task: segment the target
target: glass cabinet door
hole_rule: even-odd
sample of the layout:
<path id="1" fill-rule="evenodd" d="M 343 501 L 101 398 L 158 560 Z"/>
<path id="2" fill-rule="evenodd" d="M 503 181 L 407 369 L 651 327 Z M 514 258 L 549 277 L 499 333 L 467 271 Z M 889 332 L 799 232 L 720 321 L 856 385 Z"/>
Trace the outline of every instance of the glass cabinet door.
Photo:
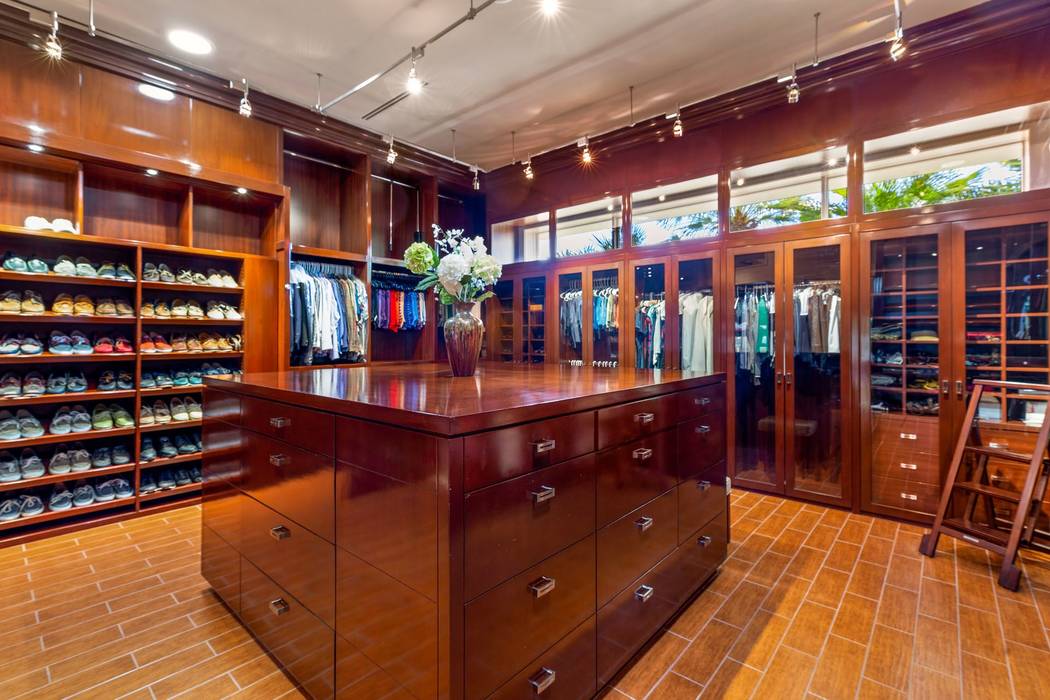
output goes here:
<path id="1" fill-rule="evenodd" d="M 844 301 L 841 272 L 846 257 L 842 244 L 790 247 L 790 257 L 792 290 L 788 302 L 789 317 L 784 319 L 785 334 L 791 336 L 784 379 L 787 401 L 786 462 L 789 466 L 789 485 L 791 490 L 838 500 L 845 496 L 845 483 L 848 479 L 843 441 L 848 420 L 848 407 L 844 397 L 843 355 L 848 352 L 849 331 L 843 329 Z"/>
<path id="2" fill-rule="evenodd" d="M 559 274 L 558 289 L 558 339 L 559 361 L 567 364 L 582 365 L 583 361 L 584 322 L 583 295 L 583 274 L 579 272 Z"/>
<path id="3" fill-rule="evenodd" d="M 713 262 L 711 258 L 678 261 L 679 369 L 707 373 L 714 372 L 716 349 L 714 339 L 714 331 Z"/>
<path id="4" fill-rule="evenodd" d="M 502 362 L 515 362 L 514 343 L 514 280 L 505 279 L 498 281 L 494 287 L 495 295 L 489 308 L 490 313 L 494 316 L 491 328 L 492 328 L 495 336 L 493 343 L 493 359 Z"/>
<path id="5" fill-rule="evenodd" d="M 734 479 L 764 486 L 782 487 L 778 458 L 779 389 L 777 384 L 776 353 L 778 325 L 776 315 L 777 255 L 772 251 L 732 254 L 734 336 L 733 399 L 735 414 L 730 422 L 733 433 L 731 452 Z"/>
<path id="6" fill-rule="evenodd" d="M 666 328 L 665 275 L 666 267 L 664 263 L 655 263 L 634 266 L 633 278 L 633 315 L 635 367 L 639 369 L 661 369 L 665 366 L 666 350 Z"/>
<path id="7" fill-rule="evenodd" d="M 521 357 L 523 363 L 544 363 L 546 354 L 545 336 L 546 278 L 542 276 L 522 279 L 522 299 L 521 312 L 522 316 L 521 333 Z"/>
<path id="8" fill-rule="evenodd" d="M 620 281 L 618 268 L 592 270 L 590 274 L 591 290 L 591 330 L 593 335 L 591 364 L 598 367 L 618 367 L 620 332 L 622 316 L 620 312 Z"/>

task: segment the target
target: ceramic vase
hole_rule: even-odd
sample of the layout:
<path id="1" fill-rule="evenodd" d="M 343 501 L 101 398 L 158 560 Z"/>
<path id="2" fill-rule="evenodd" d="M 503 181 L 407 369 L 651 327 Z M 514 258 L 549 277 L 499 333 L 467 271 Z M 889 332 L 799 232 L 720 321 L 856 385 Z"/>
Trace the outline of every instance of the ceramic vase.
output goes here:
<path id="1" fill-rule="evenodd" d="M 472 313 L 474 303 L 457 302 L 453 304 L 454 313 L 444 322 L 444 335 L 449 363 L 455 377 L 469 377 L 475 373 L 483 341 L 484 327 L 483 322 Z"/>

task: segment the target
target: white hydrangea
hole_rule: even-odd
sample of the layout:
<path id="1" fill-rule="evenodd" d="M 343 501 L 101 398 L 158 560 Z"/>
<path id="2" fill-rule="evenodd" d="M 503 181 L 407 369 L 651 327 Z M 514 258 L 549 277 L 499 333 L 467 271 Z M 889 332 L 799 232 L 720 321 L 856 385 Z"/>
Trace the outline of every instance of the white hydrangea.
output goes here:
<path id="1" fill-rule="evenodd" d="M 442 258 L 437 267 L 437 273 L 440 284 L 451 295 L 458 296 L 462 289 L 462 279 L 471 272 L 471 264 L 460 253 L 451 253 Z"/>
<path id="2" fill-rule="evenodd" d="M 468 240 L 467 242 L 475 253 L 479 255 L 483 255 L 487 253 L 487 248 L 482 237 L 476 236 L 473 238 Z"/>
<path id="3" fill-rule="evenodd" d="M 471 269 L 473 276 L 480 280 L 485 286 L 494 284 L 500 278 L 502 271 L 502 266 L 493 256 L 486 254 L 479 254 L 475 256 Z"/>

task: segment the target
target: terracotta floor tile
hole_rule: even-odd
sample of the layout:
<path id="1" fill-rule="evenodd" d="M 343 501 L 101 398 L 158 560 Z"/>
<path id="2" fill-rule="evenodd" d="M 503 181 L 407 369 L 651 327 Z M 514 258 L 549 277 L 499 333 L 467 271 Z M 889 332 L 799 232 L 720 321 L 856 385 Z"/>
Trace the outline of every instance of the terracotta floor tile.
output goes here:
<path id="1" fill-rule="evenodd" d="M 782 638 L 791 623 L 789 618 L 779 616 L 760 609 L 753 617 L 730 651 L 729 657 L 760 670 L 765 670 Z"/>
<path id="2" fill-rule="evenodd" d="M 960 603 L 966 605 L 980 609 L 994 609 L 996 605 L 996 597 L 992 587 L 996 585 L 990 576 L 981 575 L 960 571 L 957 577 L 958 590 Z"/>
<path id="3" fill-rule="evenodd" d="M 785 575 L 772 587 L 769 594 L 761 605 L 762 609 L 770 611 L 789 618 L 794 616 L 805 597 L 811 585 L 811 581 L 793 576 Z"/>
<path id="4" fill-rule="evenodd" d="M 821 518 L 821 523 L 827 525 L 838 528 L 840 528 L 848 521 L 849 513 L 843 510 L 829 508 L 825 510 Z"/>
<path id="5" fill-rule="evenodd" d="M 791 561 L 790 557 L 775 553 L 771 551 L 767 551 L 748 573 L 745 580 L 764 586 L 772 586 L 780 577 Z"/>
<path id="6" fill-rule="evenodd" d="M 1002 622 L 1005 636 L 1008 641 L 1017 642 L 1042 650 L 1048 650 L 1047 635 L 1040 621 L 1037 607 L 999 599 L 999 612 Z"/>
<path id="7" fill-rule="evenodd" d="M 774 541 L 772 537 L 755 533 L 751 535 L 743 541 L 740 547 L 734 554 L 734 556 L 745 561 L 752 562 L 756 562 Z"/>
<path id="8" fill-rule="evenodd" d="M 893 551 L 893 543 L 891 540 L 877 537 L 869 537 L 864 543 L 859 558 L 860 560 L 865 561 L 883 566 L 887 566 L 890 562 Z"/>
<path id="9" fill-rule="evenodd" d="M 785 573 L 807 579 L 812 579 L 819 570 L 826 555 L 826 551 L 804 546 L 797 553 Z"/>
<path id="10" fill-rule="evenodd" d="M 977 655 L 989 660 L 1000 663 L 1005 663 L 1004 641 L 1001 633 L 999 619 L 995 613 L 960 605 L 959 612 L 960 638 L 963 652 Z"/>
<path id="11" fill-rule="evenodd" d="M 755 698 L 777 698 L 777 700 L 790 700 L 794 698 L 804 698 L 816 661 L 813 657 L 790 648 L 782 646 L 775 655 L 771 664 L 755 691 Z"/>
<path id="12" fill-rule="evenodd" d="M 956 568 L 954 556 L 949 556 L 939 553 L 933 558 L 923 557 L 924 568 L 923 569 L 923 576 L 954 584 L 956 580 Z"/>
<path id="13" fill-rule="evenodd" d="M 866 562 L 858 562 L 854 570 L 847 590 L 852 593 L 877 600 L 881 597 L 883 584 L 886 574 L 886 568 Z"/>
<path id="14" fill-rule="evenodd" d="M 869 536 L 883 538 L 891 540 L 895 539 L 899 524 L 895 521 L 878 518 L 874 518 L 871 528 L 869 532 Z"/>
<path id="15" fill-rule="evenodd" d="M 181 700 L 213 700 L 216 698 L 223 698 L 238 691 L 239 689 L 230 676 L 226 674 L 213 679 L 172 697 Z"/>
<path id="16" fill-rule="evenodd" d="M 829 700 L 853 698 L 860 682 L 867 649 L 862 645 L 833 635 L 829 639 L 818 663 L 809 687 L 810 692 Z"/>
<path id="17" fill-rule="evenodd" d="M 825 566 L 819 571 L 807 596 L 807 600 L 833 608 L 837 608 L 842 598 L 849 580 L 848 573 Z"/>
<path id="18" fill-rule="evenodd" d="M 694 599 L 670 626 L 671 631 L 690 640 L 695 638 L 698 633 L 725 601 L 726 597 L 717 593 L 707 590 Z"/>
<path id="19" fill-rule="evenodd" d="M 673 663 L 690 642 L 676 635 L 665 632 L 655 641 L 632 663 L 630 668 L 616 680 L 615 687 L 630 696 L 637 698 L 643 698 L 668 671 Z"/>
<path id="20" fill-rule="evenodd" d="M 915 632 L 915 623 L 918 604 L 918 595 L 914 592 L 892 586 L 885 586 L 876 619 L 878 623 L 910 634 Z"/>
<path id="21" fill-rule="evenodd" d="M 863 644 L 867 643 L 870 637 L 878 605 L 874 600 L 847 593 L 842 600 L 831 630 L 832 634 Z"/>
<path id="22" fill-rule="evenodd" d="M 784 514 L 774 513 L 764 520 L 761 526 L 756 529 L 755 533 L 769 537 L 775 540 L 788 525 L 792 521 L 792 516 Z"/>
<path id="23" fill-rule="evenodd" d="M 882 625 L 876 624 L 868 650 L 868 657 L 864 671 L 864 676 L 896 690 L 905 690 L 909 675 L 914 644 L 914 636 Z"/>
<path id="24" fill-rule="evenodd" d="M 895 539 L 894 553 L 903 556 L 917 559 L 922 556 L 918 550 L 921 539 L 921 535 L 915 532 L 909 532 L 902 528 L 898 531 L 896 541 Z"/>
<path id="25" fill-rule="evenodd" d="M 651 692 L 647 697 L 647 700 L 695 700 L 702 690 L 701 686 L 675 673 L 668 673 Z"/>
<path id="26" fill-rule="evenodd" d="M 913 665 L 909 688 L 909 696 L 916 698 L 935 698 L 939 700 L 953 700 L 963 696 L 959 678 L 951 676 L 917 665 Z"/>
<path id="27" fill-rule="evenodd" d="M 708 587 L 706 592 L 711 592 L 723 595 L 726 595 L 733 591 L 743 579 L 750 567 L 748 564 L 746 569 L 743 569 L 738 566 L 735 568 L 728 566 L 724 566 L 723 569 Z"/>
<path id="28" fill-rule="evenodd" d="M 1050 674 L 1046 673 L 1050 665 L 1050 653 L 1014 643 L 1007 643 L 1007 656 L 1013 679 L 1016 700 L 1045 700 L 1050 697 Z"/>
<path id="29" fill-rule="evenodd" d="M 838 529 L 824 525 L 818 525 L 811 531 L 804 544 L 807 546 L 824 551 L 828 550 L 835 541 L 838 534 Z"/>
<path id="30" fill-rule="evenodd" d="M 839 534 L 838 539 L 842 541 L 859 545 L 863 544 L 868 535 L 871 524 L 867 521 L 860 521 L 851 519 L 844 524 Z"/>
<path id="31" fill-rule="evenodd" d="M 783 641 L 785 645 L 814 656 L 820 652 L 835 616 L 835 610 L 824 606 L 805 601 L 798 611 Z"/>
<path id="32" fill-rule="evenodd" d="M 905 697 L 904 693 L 873 681 L 864 677 L 861 682 L 857 696 L 858 700 L 903 700 Z"/>
<path id="33" fill-rule="evenodd" d="M 921 583 L 919 610 L 922 614 L 948 621 L 953 623 L 957 621 L 957 590 L 954 585 L 933 579 L 924 577 Z"/>
<path id="34" fill-rule="evenodd" d="M 745 700 L 751 697 L 753 691 L 763 674 L 755 670 L 742 665 L 728 658 L 722 665 L 704 688 L 699 700 Z"/>
<path id="35" fill-rule="evenodd" d="M 835 542 L 828 554 L 825 566 L 840 570 L 848 573 L 852 571 L 861 551 L 861 546 L 856 544 L 845 542 L 840 540 Z"/>
<path id="36" fill-rule="evenodd" d="M 820 521 L 820 513 L 803 509 L 802 511 L 797 514 L 791 522 L 790 527 L 801 531 L 807 533 L 811 532 L 817 525 Z"/>
<path id="37" fill-rule="evenodd" d="M 740 633 L 738 629 L 717 620 L 711 620 L 673 666 L 674 671 L 702 685 L 706 684 L 736 641 Z"/>
<path id="38" fill-rule="evenodd" d="M 984 658 L 964 653 L 962 663 L 963 697 L 969 700 L 985 700 L 991 698 L 1010 698 L 1012 694 L 1009 672 L 1005 664 L 996 663 Z"/>
<path id="39" fill-rule="evenodd" d="M 799 548 L 805 541 L 807 537 L 804 532 L 789 527 L 783 530 L 770 547 L 768 551 L 789 557 L 793 557 Z"/>
<path id="40" fill-rule="evenodd" d="M 917 619 L 915 636 L 916 640 L 914 662 L 952 676 L 958 676 L 960 672 L 959 630 L 957 625 L 920 614 Z"/>
<path id="41" fill-rule="evenodd" d="M 742 629 L 747 623 L 769 593 L 769 589 L 744 580 L 715 614 L 715 618 Z"/>
<path id="42" fill-rule="evenodd" d="M 922 564 L 921 560 L 897 555 L 893 555 L 891 559 L 887 571 L 886 583 L 902 588 L 915 591 L 919 591 L 921 580 Z"/>

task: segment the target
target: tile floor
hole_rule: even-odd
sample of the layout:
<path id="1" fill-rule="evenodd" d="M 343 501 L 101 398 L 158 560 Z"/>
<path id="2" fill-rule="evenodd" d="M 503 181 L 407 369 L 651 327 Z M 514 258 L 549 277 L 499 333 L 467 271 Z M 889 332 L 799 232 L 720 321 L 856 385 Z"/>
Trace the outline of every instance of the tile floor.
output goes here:
<path id="1" fill-rule="evenodd" d="M 701 698 L 983 698 L 1050 698 L 1050 557 L 1026 553 L 1024 587 L 1015 594 L 995 586 L 990 560 L 983 551 L 945 539 L 937 559 L 918 556 L 919 528 L 746 492 L 732 494 L 733 545 L 724 571 L 633 664 L 605 695 L 605 700 Z M 256 698 L 263 700 L 301 697 L 211 593 L 199 573 L 199 507 L 192 507 L 0 550 L 0 608 L 5 624 L 0 631 L 0 698 Z"/>

